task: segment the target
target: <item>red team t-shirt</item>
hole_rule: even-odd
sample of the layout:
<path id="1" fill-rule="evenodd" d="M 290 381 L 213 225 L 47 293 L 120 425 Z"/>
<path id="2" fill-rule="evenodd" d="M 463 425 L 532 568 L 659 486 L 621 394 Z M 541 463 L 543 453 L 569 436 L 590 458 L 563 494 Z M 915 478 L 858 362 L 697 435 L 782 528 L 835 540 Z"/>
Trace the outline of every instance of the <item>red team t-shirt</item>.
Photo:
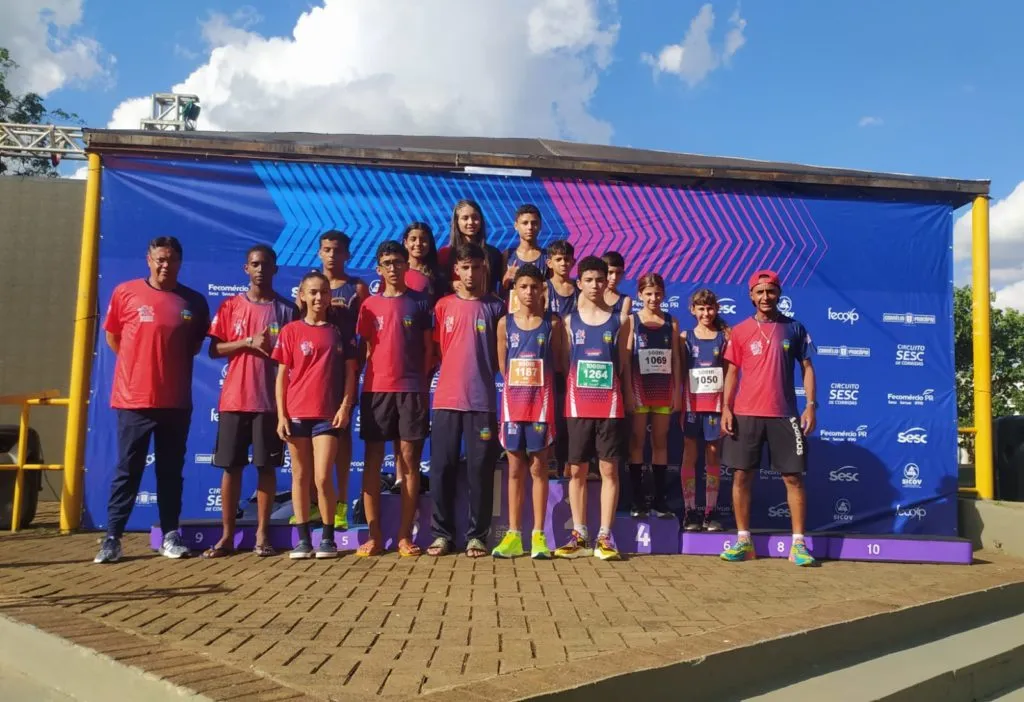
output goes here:
<path id="1" fill-rule="evenodd" d="M 810 335 L 801 323 L 789 317 L 780 316 L 773 322 L 758 322 L 753 316 L 734 326 L 725 351 L 725 359 L 736 366 L 741 374 L 737 393 L 732 410 L 735 415 L 763 417 L 795 417 L 797 413 L 794 379 L 794 364 L 812 356 L 814 349 Z"/>
<path id="2" fill-rule="evenodd" d="M 404 278 L 405 284 L 408 288 L 420 293 L 429 294 L 431 290 L 432 281 L 430 277 L 418 270 L 410 268 L 405 271 Z"/>
<path id="3" fill-rule="evenodd" d="M 348 348 L 340 331 L 333 324 L 313 325 L 301 320 L 289 323 L 283 327 L 272 355 L 273 360 L 286 366 L 289 371 L 286 399 L 286 413 L 290 419 L 332 419 L 338 411 L 344 390 L 345 360 Z"/>
<path id="4" fill-rule="evenodd" d="M 246 348 L 234 354 L 229 358 L 218 407 L 220 412 L 274 412 L 276 408 L 274 394 L 274 383 L 277 364 L 258 350 Z M 257 335 L 267 329 L 275 348 L 283 326 L 294 320 L 297 311 L 293 303 L 279 295 L 271 302 L 259 303 L 252 301 L 243 293 L 225 300 L 214 317 L 209 330 L 209 336 L 224 342 L 233 342 Z"/>
<path id="5" fill-rule="evenodd" d="M 431 330 L 431 317 L 428 298 L 423 294 L 410 290 L 398 297 L 387 297 L 382 294 L 370 296 L 361 304 L 356 332 L 363 339 L 372 345 L 372 351 L 367 359 L 363 386 L 363 392 L 428 392 L 424 362 L 424 332 Z"/>
<path id="6" fill-rule="evenodd" d="M 495 380 L 497 369 L 496 330 L 497 321 L 504 315 L 505 307 L 501 300 L 490 295 L 478 300 L 464 300 L 454 293 L 441 299 L 435 306 L 434 340 L 439 344 L 442 357 L 437 386 L 434 396 L 434 409 L 482 412 L 496 412 L 496 389 Z"/>
<path id="7" fill-rule="evenodd" d="M 191 408 L 193 361 L 197 345 L 202 342 L 209 325 L 209 307 L 204 297 L 195 290 L 179 284 L 174 290 L 164 291 L 154 288 L 143 278 L 119 284 L 112 294 L 104 324 L 104 330 L 120 337 L 120 349 L 117 355 L 111 397 L 111 408 L 122 409 Z"/>

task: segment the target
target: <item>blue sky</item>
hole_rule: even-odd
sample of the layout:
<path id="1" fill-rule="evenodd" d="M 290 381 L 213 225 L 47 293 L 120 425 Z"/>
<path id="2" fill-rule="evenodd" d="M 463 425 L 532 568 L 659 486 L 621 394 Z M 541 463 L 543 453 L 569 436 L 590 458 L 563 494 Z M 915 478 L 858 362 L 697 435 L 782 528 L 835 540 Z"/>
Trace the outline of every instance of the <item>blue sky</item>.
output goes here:
<path id="1" fill-rule="evenodd" d="M 1019 86 L 1024 60 L 1018 29 L 1024 25 L 1024 3 L 992 0 L 980 16 L 971 2 L 907 0 L 745 2 L 546 0 L 476 3 L 465 0 L 442 0 L 430 14 L 416 15 L 408 1 L 293 0 L 138 2 L 128 12 L 124 0 L 0 0 L 1 5 L 62 8 L 47 31 L 65 41 L 91 41 L 95 71 L 64 69 L 71 76 L 46 96 L 50 104 L 78 112 L 90 126 L 135 126 L 145 101 L 125 102 L 178 85 L 200 93 L 209 127 L 233 129 L 463 133 L 560 137 L 638 147 L 952 177 L 991 179 L 994 198 L 1006 199 L 1024 178 L 1024 140 L 1018 139 L 1024 102 Z M 1020 284 L 1020 304 L 1024 305 L 1024 188 L 993 212 L 993 253 L 1008 265 L 992 279 L 996 288 Z M 0 29 L 0 46 L 13 31 L 35 31 L 34 27 Z M 673 65 L 671 46 L 687 46 Z"/>

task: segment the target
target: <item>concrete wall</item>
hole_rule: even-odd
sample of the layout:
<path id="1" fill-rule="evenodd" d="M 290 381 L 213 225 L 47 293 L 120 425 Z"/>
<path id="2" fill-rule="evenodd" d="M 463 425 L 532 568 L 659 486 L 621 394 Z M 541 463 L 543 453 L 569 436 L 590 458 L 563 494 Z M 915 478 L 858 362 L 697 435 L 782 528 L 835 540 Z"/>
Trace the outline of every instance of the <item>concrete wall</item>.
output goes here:
<path id="1" fill-rule="evenodd" d="M 56 389 L 65 397 L 68 389 L 85 186 L 83 180 L 11 177 L 0 177 L 0 395 Z M 31 425 L 40 433 L 46 460 L 52 463 L 62 463 L 67 409 L 41 407 L 32 409 Z M 55 473 L 46 473 L 41 500 L 59 499 L 60 476 Z M 15 407 L 0 407 L 0 423 L 18 423 L 19 409 Z"/>

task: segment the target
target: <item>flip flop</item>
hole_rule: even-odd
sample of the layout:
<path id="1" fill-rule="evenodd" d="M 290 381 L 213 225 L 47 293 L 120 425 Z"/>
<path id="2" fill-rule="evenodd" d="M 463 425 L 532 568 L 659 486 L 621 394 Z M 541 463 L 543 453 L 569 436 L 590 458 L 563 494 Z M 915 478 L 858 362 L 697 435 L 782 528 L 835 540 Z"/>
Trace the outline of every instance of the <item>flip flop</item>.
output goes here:
<path id="1" fill-rule="evenodd" d="M 402 540 L 399 543 L 397 551 L 400 557 L 417 557 L 422 555 L 422 550 L 420 547 L 408 540 Z"/>
<path id="2" fill-rule="evenodd" d="M 380 556 L 384 553 L 383 547 L 378 546 L 375 540 L 371 539 L 362 544 L 355 552 L 354 555 L 360 558 Z"/>
<path id="3" fill-rule="evenodd" d="M 468 557 L 474 559 L 483 557 L 489 555 L 485 544 L 479 539 L 472 539 L 468 542 L 465 553 Z"/>
<path id="4" fill-rule="evenodd" d="M 253 548 L 253 553 L 259 557 L 270 557 L 276 555 L 276 550 L 268 544 L 258 544 Z"/>
<path id="5" fill-rule="evenodd" d="M 427 556 L 440 557 L 451 554 L 451 545 L 449 541 L 442 537 L 438 537 L 431 543 L 426 552 Z"/>
<path id="6" fill-rule="evenodd" d="M 201 557 L 205 559 L 209 559 L 226 557 L 234 554 L 234 550 L 224 546 L 217 545 L 209 548 L 201 554 Z"/>

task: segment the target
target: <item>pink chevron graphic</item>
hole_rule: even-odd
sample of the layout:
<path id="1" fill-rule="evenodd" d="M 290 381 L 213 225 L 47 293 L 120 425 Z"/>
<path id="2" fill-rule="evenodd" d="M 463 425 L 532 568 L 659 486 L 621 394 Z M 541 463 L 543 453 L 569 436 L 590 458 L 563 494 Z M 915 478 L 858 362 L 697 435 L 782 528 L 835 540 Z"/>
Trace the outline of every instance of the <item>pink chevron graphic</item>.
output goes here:
<path id="1" fill-rule="evenodd" d="M 741 283 L 754 268 L 773 267 L 788 285 L 805 285 L 824 258 L 828 245 L 805 204 L 797 199 L 780 197 L 755 190 L 733 191 L 551 179 L 545 181 L 545 188 L 568 231 L 579 258 L 618 249 L 627 260 L 627 277 L 636 278 L 648 271 L 657 270 L 670 282 Z"/>

